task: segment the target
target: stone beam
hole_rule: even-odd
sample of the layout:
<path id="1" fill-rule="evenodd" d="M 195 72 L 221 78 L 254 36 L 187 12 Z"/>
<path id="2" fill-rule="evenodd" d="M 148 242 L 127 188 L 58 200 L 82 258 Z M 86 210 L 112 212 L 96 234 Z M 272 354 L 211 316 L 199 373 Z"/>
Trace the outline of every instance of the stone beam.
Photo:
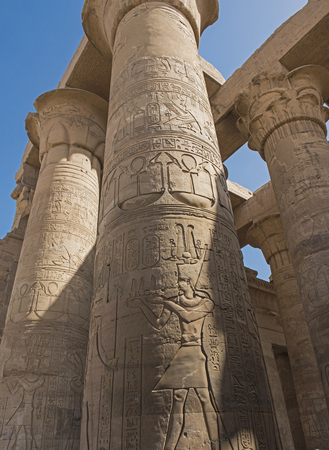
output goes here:
<path id="1" fill-rule="evenodd" d="M 278 214 L 278 208 L 271 182 L 270 181 L 254 192 L 252 196 L 248 199 L 243 201 L 241 197 L 240 203 L 235 207 L 233 207 L 235 223 L 241 248 L 248 244 L 246 237 L 247 232 L 254 222 L 273 214 Z M 230 197 L 233 197 L 230 189 Z"/>
<path id="2" fill-rule="evenodd" d="M 84 35 L 57 88 L 63 88 L 68 87 L 82 89 L 93 93 L 107 100 L 109 96 L 111 78 L 112 60 L 107 60 L 102 56 L 85 35 Z M 225 81 L 223 77 L 217 69 L 211 64 L 201 57 L 199 57 L 203 74 L 205 78 L 206 86 L 209 98 L 213 96 L 221 87 Z"/>
<path id="3" fill-rule="evenodd" d="M 279 27 L 269 38 L 225 83 L 210 99 L 223 162 L 243 145 L 248 140 L 234 127 L 238 117 L 234 109 L 234 99 L 237 94 L 246 87 L 255 76 L 264 70 L 279 71 L 290 71 L 303 65 L 316 64 L 329 68 L 329 35 L 328 31 L 329 23 L 329 2 L 325 0 L 310 0 L 308 4 Z"/>

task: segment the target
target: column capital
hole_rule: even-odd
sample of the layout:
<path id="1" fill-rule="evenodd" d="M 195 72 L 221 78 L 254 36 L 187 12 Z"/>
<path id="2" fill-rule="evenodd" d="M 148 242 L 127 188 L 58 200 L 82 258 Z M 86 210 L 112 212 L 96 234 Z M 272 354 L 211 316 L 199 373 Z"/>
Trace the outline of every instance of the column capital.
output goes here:
<path id="1" fill-rule="evenodd" d="M 119 0 L 85 0 L 82 13 L 82 21 L 85 32 L 88 38 L 100 53 L 107 59 L 111 59 L 116 31 L 120 22 L 127 13 L 134 8 L 144 3 L 147 10 L 148 5 L 158 6 L 170 6 L 175 8 L 185 15 L 193 29 L 197 43 L 203 31 L 218 19 L 219 7 L 218 0 L 164 0 L 160 2 L 145 0 L 130 0 L 126 2 Z"/>
<path id="2" fill-rule="evenodd" d="M 322 104 L 329 98 L 329 71 L 322 66 L 308 65 L 295 69 L 288 73 L 263 72 L 254 77 L 248 88 L 237 96 L 235 100 L 236 110 L 240 117 L 237 123 L 239 130 L 247 135 L 249 148 L 253 150 L 257 150 L 264 160 L 264 145 L 271 134 L 282 125 L 293 122 L 304 121 L 309 121 L 317 123 L 326 135 L 327 131 L 325 124 L 329 117 L 329 109 Z"/>
<path id="3" fill-rule="evenodd" d="M 89 92 L 77 89 L 57 89 L 46 93 L 36 99 L 34 103 L 37 113 L 29 113 L 26 120 L 26 127 L 28 135 L 31 141 L 39 150 L 39 157 L 41 162 L 51 148 L 59 145 L 68 144 L 67 149 L 67 154 L 62 156 L 69 160 L 69 147 L 81 148 L 89 152 L 98 159 L 103 165 L 105 135 L 106 131 L 107 121 L 108 103 L 101 98 Z"/>
<path id="4" fill-rule="evenodd" d="M 261 249 L 268 264 L 270 264 L 272 271 L 279 267 L 291 262 L 288 248 L 282 225 L 281 219 L 279 214 L 274 214 L 261 219 L 250 227 L 247 233 L 246 240 L 253 247 Z"/>

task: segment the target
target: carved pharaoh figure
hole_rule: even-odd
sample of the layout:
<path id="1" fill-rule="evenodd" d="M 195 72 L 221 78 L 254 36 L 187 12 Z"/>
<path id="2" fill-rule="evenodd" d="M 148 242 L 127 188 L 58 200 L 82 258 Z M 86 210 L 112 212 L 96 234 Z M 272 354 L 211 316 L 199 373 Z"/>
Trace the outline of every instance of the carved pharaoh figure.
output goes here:
<path id="1" fill-rule="evenodd" d="M 217 414 L 207 372 L 207 358 L 202 346 L 202 331 L 205 319 L 213 310 L 215 305 L 207 292 L 196 289 L 202 268 L 205 254 L 199 259 L 193 259 L 189 252 L 183 252 L 183 258 L 177 264 L 179 293 L 177 297 L 152 296 L 152 294 L 144 298 L 132 298 L 127 301 L 127 306 L 140 308 L 149 322 L 155 329 L 160 330 L 166 325 L 173 313 L 178 317 L 181 331 L 181 345 L 179 349 L 159 381 L 154 388 L 155 391 L 166 390 L 173 390 L 173 402 L 169 422 L 167 435 L 164 450 L 175 450 L 182 432 L 184 421 L 184 409 L 188 394 L 190 389 L 194 389 L 201 403 L 212 450 L 218 450 L 220 446 L 218 433 Z M 159 304 L 163 306 L 162 311 L 158 317 L 147 304 L 148 302 L 152 304 Z"/>
<path id="2" fill-rule="evenodd" d="M 34 404 L 33 404 L 35 392 L 45 381 L 44 376 L 36 374 L 40 365 L 41 360 L 34 357 L 29 357 L 27 363 L 26 374 L 14 380 L 10 378 L 7 383 L 8 389 L 11 395 L 14 396 L 22 387 L 23 391 L 23 395 L 19 404 L 13 415 L 9 419 L 6 424 L 8 426 L 13 426 L 12 432 L 7 449 L 10 450 L 17 448 L 17 439 L 20 431 L 23 428 L 25 435 L 25 444 L 27 449 L 37 448 L 35 437 L 33 433 L 33 418 Z"/>

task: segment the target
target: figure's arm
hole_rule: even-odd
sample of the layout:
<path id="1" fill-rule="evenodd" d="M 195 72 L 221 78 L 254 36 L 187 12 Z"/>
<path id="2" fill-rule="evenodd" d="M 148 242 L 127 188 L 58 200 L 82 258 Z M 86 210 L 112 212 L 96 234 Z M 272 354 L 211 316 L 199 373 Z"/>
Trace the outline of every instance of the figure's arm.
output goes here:
<path id="1" fill-rule="evenodd" d="M 214 304 L 210 298 L 203 303 L 202 309 L 187 310 L 180 305 L 169 300 L 164 301 L 164 306 L 170 310 L 176 313 L 179 318 L 186 323 L 190 323 L 197 320 L 201 319 L 207 316 L 214 308 Z"/>
<path id="2" fill-rule="evenodd" d="M 7 381 L 7 386 L 9 390 L 10 394 L 14 396 L 17 392 L 21 386 L 20 385 L 17 381 L 15 382 L 11 381 L 13 380 L 8 380 L 10 381 Z"/>
<path id="3" fill-rule="evenodd" d="M 138 298 L 135 299 L 131 299 L 127 300 L 127 306 L 132 307 L 138 307 L 140 308 L 147 319 L 154 328 L 158 330 L 161 330 L 168 321 L 171 315 L 171 311 L 165 307 L 163 309 L 159 317 L 140 299 Z"/>
<path id="4" fill-rule="evenodd" d="M 43 376 L 40 376 L 37 380 L 33 382 L 29 382 L 25 380 L 24 379 L 24 378 L 19 379 L 19 383 L 23 388 L 25 390 L 28 392 L 32 392 L 42 385 L 43 384 L 45 380 Z"/>

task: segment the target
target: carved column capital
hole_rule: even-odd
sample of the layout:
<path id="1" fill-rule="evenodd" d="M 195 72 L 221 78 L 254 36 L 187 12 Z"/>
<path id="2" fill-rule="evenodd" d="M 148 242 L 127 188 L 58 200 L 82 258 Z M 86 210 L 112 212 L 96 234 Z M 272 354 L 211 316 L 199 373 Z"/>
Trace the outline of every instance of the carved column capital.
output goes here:
<path id="1" fill-rule="evenodd" d="M 247 232 L 247 241 L 251 246 L 261 249 L 268 264 L 270 264 L 272 272 L 276 269 L 291 263 L 290 256 L 280 216 L 279 214 L 277 214 L 268 216 L 253 224 Z"/>
<path id="2" fill-rule="evenodd" d="M 278 73 L 264 72 L 253 78 L 248 88 L 237 96 L 235 102 L 236 110 L 240 117 L 237 125 L 240 131 L 248 135 L 248 144 L 251 150 L 257 150 L 264 160 L 264 145 L 271 134 L 281 126 L 290 123 L 302 121 L 309 121 L 318 124 L 326 135 L 327 131 L 325 123 L 329 117 L 329 109 L 323 106 L 324 101 L 329 98 L 329 71 L 321 66 L 310 65 L 298 68 L 286 74 Z"/>
<path id="3" fill-rule="evenodd" d="M 26 127 L 28 135 L 31 141 L 39 150 L 39 157 L 42 164 L 41 170 L 47 164 L 45 156 L 52 152 L 53 156 L 56 148 L 56 158 L 69 160 L 74 153 L 85 152 L 97 158 L 100 164 L 103 165 L 105 135 L 106 131 L 108 104 L 106 101 L 95 95 L 86 91 L 75 89 L 58 89 L 46 93 L 37 98 L 34 105 L 38 113 L 31 113 L 27 116 L 26 123 Z"/>
<path id="4" fill-rule="evenodd" d="M 85 0 L 82 15 L 83 27 L 88 38 L 101 54 L 107 59 L 111 59 L 117 27 L 126 14 L 131 10 L 140 5 L 145 3 L 145 10 L 150 6 L 164 6 L 173 7 L 181 12 L 189 21 L 193 29 L 197 43 L 201 34 L 207 27 L 215 22 L 218 17 L 219 7 L 218 0 L 164 0 L 161 2 L 157 2 L 145 0 L 132 0 L 125 2 L 118 0 Z"/>

